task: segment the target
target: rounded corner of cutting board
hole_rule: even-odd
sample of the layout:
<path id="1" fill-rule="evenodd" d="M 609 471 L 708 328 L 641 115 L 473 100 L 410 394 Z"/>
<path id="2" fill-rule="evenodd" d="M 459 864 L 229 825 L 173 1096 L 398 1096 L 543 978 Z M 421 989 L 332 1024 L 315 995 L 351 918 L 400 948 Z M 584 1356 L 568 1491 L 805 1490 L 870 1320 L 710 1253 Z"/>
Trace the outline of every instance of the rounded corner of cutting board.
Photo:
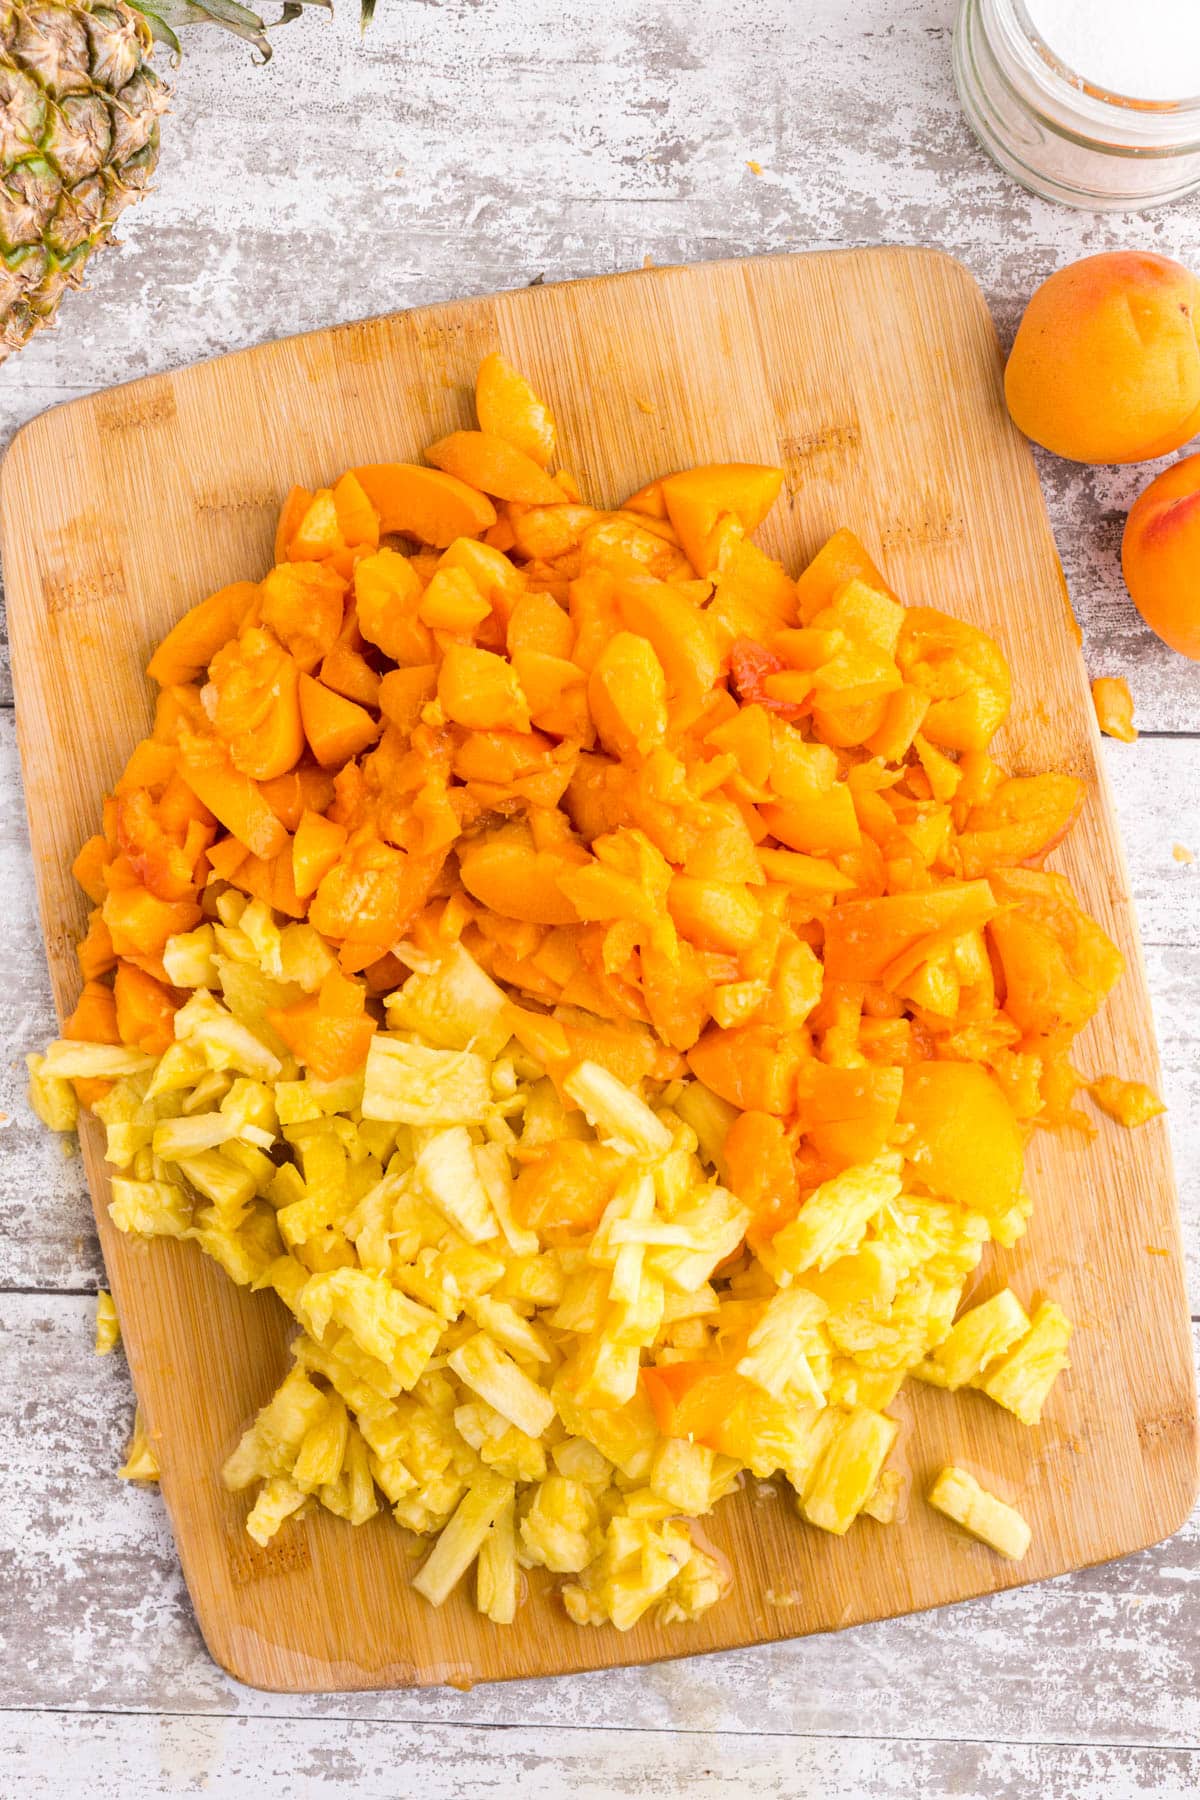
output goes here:
<path id="1" fill-rule="evenodd" d="M 239 1684 L 259 1692 L 272 1693 L 307 1691 L 289 1682 L 281 1682 L 262 1646 L 222 1616 L 220 1603 L 212 1594 L 205 1594 L 199 1584 L 189 1584 L 189 1593 L 198 1630 L 209 1655 L 220 1670 Z"/>

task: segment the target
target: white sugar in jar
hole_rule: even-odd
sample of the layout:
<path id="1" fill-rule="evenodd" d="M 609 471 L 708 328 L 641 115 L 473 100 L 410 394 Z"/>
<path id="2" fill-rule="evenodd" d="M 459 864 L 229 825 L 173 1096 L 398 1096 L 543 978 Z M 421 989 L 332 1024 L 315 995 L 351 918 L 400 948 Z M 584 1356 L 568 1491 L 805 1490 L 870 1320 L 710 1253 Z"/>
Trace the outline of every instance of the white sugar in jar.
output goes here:
<path id="1" fill-rule="evenodd" d="M 1200 189 L 1200 0 L 961 0 L 954 41 L 955 76 L 964 110 L 981 141 L 997 161 L 1027 187 L 1045 197 L 1092 209 L 1141 210 Z"/>

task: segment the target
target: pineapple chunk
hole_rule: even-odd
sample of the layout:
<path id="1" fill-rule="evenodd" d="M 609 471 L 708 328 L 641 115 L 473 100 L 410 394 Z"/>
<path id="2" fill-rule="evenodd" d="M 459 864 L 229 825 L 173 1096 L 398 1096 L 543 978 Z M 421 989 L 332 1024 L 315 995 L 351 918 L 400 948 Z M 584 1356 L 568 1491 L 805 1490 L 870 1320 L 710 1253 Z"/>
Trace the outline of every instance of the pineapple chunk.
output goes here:
<path id="1" fill-rule="evenodd" d="M 893 1419 L 864 1407 L 856 1407 L 843 1421 L 808 1473 L 800 1497 L 801 1510 L 809 1522 L 838 1535 L 843 1535 L 874 1494 L 878 1486 L 884 1462 L 900 1429 Z"/>
<path id="2" fill-rule="evenodd" d="M 364 1118 L 419 1126 L 442 1127 L 477 1124 L 490 1112 L 493 1103 L 487 1061 L 474 1052 L 436 1049 L 375 1033 L 367 1057 L 362 1105 Z"/>
<path id="3" fill-rule="evenodd" d="M 714 1559 L 698 1550 L 683 1522 L 640 1519 L 617 1514 L 607 1526 L 602 1554 L 589 1564 L 578 1582 L 564 1587 L 562 1599 L 569 1616 L 579 1624 L 600 1624 L 610 1621 L 619 1630 L 628 1631 L 657 1601 L 664 1621 L 693 1618 L 719 1598 L 727 1583 Z"/>
<path id="4" fill-rule="evenodd" d="M 482 1243 L 500 1235 L 467 1129 L 460 1125 L 439 1132 L 425 1145 L 415 1163 L 414 1176 L 418 1188 L 438 1210 L 470 1243 Z"/>
<path id="5" fill-rule="evenodd" d="M 312 926 L 303 922 L 293 922 L 284 926 L 279 934 L 278 975 L 284 982 L 293 983 L 308 993 L 317 992 L 326 976 L 336 967 L 336 960 L 326 942 Z"/>
<path id="6" fill-rule="evenodd" d="M 475 1476 L 419 1573 L 413 1579 L 412 1586 L 434 1605 L 441 1605 L 478 1554 L 501 1513 L 514 1502 L 514 1484 L 488 1471 L 482 1471 Z"/>
<path id="7" fill-rule="evenodd" d="M 653 1493 L 667 1502 L 675 1511 L 697 1517 L 707 1512 L 712 1504 L 712 1480 L 715 1454 L 711 1449 L 682 1438 L 662 1438 L 657 1445 L 650 1469 L 649 1486 Z"/>
<path id="8" fill-rule="evenodd" d="M 603 1532 L 597 1495 L 589 1486 L 555 1471 L 539 1483 L 521 1520 L 519 1534 L 522 1556 L 528 1562 L 560 1574 L 577 1574 L 587 1567 L 603 1546 Z"/>
<path id="9" fill-rule="evenodd" d="M 328 1398 L 308 1378 L 302 1368 L 294 1367 L 259 1413 L 223 1466 L 222 1478 L 226 1487 L 232 1491 L 243 1489 L 258 1479 L 290 1472 L 301 1444 L 309 1430 L 320 1422 L 328 1408 Z"/>
<path id="10" fill-rule="evenodd" d="M 189 1183 L 214 1204 L 227 1224 L 239 1223 L 238 1215 L 255 1198 L 256 1186 L 254 1176 L 216 1149 L 178 1157 L 178 1167 Z"/>
<path id="11" fill-rule="evenodd" d="M 1024 1557 L 1031 1540 L 1031 1529 L 1021 1513 L 986 1490 L 966 1471 L 951 1465 L 942 1469 L 928 1495 L 929 1503 L 975 1537 L 1008 1558 L 1018 1560 Z"/>
<path id="12" fill-rule="evenodd" d="M 824 1301 L 804 1288 L 781 1290 L 770 1300 L 747 1338 L 747 1352 L 737 1363 L 737 1372 L 753 1381 L 776 1399 L 792 1399 L 819 1406 L 824 1405 L 832 1374 L 832 1357 L 823 1324 L 829 1310 Z"/>
<path id="13" fill-rule="evenodd" d="M 948 1335 L 912 1373 L 921 1379 L 953 1391 L 976 1379 L 1030 1330 L 1030 1321 L 1019 1301 L 1009 1288 L 1005 1288 L 995 1296 L 970 1309 L 959 1318 Z"/>
<path id="14" fill-rule="evenodd" d="M 49 1044 L 36 1072 L 38 1080 L 44 1083 L 51 1078 L 66 1080 L 95 1078 L 112 1080 L 149 1071 L 154 1067 L 156 1058 L 122 1045 L 102 1044 L 66 1039 L 56 1039 Z"/>
<path id="15" fill-rule="evenodd" d="M 364 1356 L 386 1367 L 402 1387 L 408 1388 L 419 1378 L 435 1349 L 442 1330 L 442 1319 L 392 1287 L 385 1277 L 358 1269 L 343 1267 L 309 1276 L 299 1300 L 298 1313 L 312 1337 L 324 1344 L 330 1321 L 342 1327 Z"/>
<path id="16" fill-rule="evenodd" d="M 576 1067 L 563 1083 L 563 1091 L 580 1106 L 591 1125 L 604 1137 L 633 1156 L 652 1157 L 665 1155 L 672 1143 L 670 1132 L 640 1097 L 599 1064 L 585 1060 Z"/>
<path id="17" fill-rule="evenodd" d="M 118 1470 L 118 1477 L 123 1480 L 138 1481 L 159 1481 L 161 1468 L 139 1403 L 135 1408 L 134 1426 L 125 1462 Z"/>
<path id="18" fill-rule="evenodd" d="M 162 953 L 162 963 L 169 982 L 176 987 L 187 989 L 214 989 L 220 984 L 214 957 L 216 942 L 213 925 L 206 922 L 191 932 L 176 934 L 168 938 Z"/>
<path id="19" fill-rule="evenodd" d="M 209 1068 L 215 1071 L 235 1071 L 250 1077 L 269 1082 L 282 1073 L 283 1064 L 267 1043 L 205 990 L 197 990 L 175 1016 L 176 1040 L 193 1046 L 203 1054 Z"/>
<path id="20" fill-rule="evenodd" d="M 647 1263 L 674 1293 L 692 1294 L 702 1289 L 719 1264 L 739 1248 L 750 1220 L 750 1212 L 721 1186 L 702 1186 L 693 1190 L 675 1209 L 670 1223 L 678 1233 L 686 1233 L 690 1246 L 655 1248 L 648 1253 Z"/>
<path id="21" fill-rule="evenodd" d="M 46 1057 L 31 1053 L 25 1058 L 29 1076 L 29 1101 L 36 1115 L 49 1129 L 58 1132 L 67 1132 L 76 1129 L 78 1115 L 78 1103 L 74 1089 L 66 1078 L 45 1073 Z"/>
<path id="22" fill-rule="evenodd" d="M 276 980 L 256 965 L 217 954 L 215 959 L 223 1000 L 233 1017 L 282 1062 L 289 1057 L 287 1045 L 270 1022 L 269 1015 L 273 1009 L 288 1009 L 304 1000 L 304 991 L 296 985 Z"/>
<path id="23" fill-rule="evenodd" d="M 271 910 L 263 900 L 251 900 L 243 910 L 238 921 L 238 929 L 249 942 L 252 958 L 261 974 L 277 982 L 282 979 L 281 949 L 282 945 L 281 932 L 274 919 Z"/>
<path id="24" fill-rule="evenodd" d="M 723 1181 L 727 1176 L 723 1161 L 724 1144 L 731 1125 L 738 1116 L 738 1110 L 697 1079 L 682 1083 L 672 1102 L 673 1109 L 694 1132 L 700 1149 L 706 1160 L 715 1167 Z"/>
<path id="25" fill-rule="evenodd" d="M 205 1070 L 188 1093 L 184 1095 L 180 1111 L 186 1115 L 205 1110 L 220 1102 L 232 1085 L 233 1077 L 225 1072 Z M 175 1046 L 186 1051 L 188 1046 Z"/>
<path id="26" fill-rule="evenodd" d="M 540 1245 L 536 1232 L 521 1226 L 514 1216 L 512 1205 L 513 1177 L 508 1153 L 502 1145 L 490 1143 L 474 1147 L 473 1154 L 478 1175 L 507 1244 L 516 1257 L 530 1259 L 538 1256 Z"/>
<path id="27" fill-rule="evenodd" d="M 464 1384 L 510 1422 L 531 1437 L 537 1438 L 549 1427 L 555 1415 L 555 1405 L 549 1394 L 535 1382 L 483 1332 L 477 1332 L 448 1356 L 448 1365 Z"/>
<path id="28" fill-rule="evenodd" d="M 334 1395 L 328 1401 L 324 1417 L 309 1428 L 302 1441 L 292 1470 L 292 1480 L 306 1493 L 336 1482 L 342 1471 L 349 1439 L 350 1423 L 344 1404 Z"/>
<path id="29" fill-rule="evenodd" d="M 619 1407 L 631 1401 L 637 1390 L 640 1365 L 640 1349 L 638 1345 L 617 1343 L 609 1332 L 604 1329 L 580 1340 L 578 1350 L 568 1366 L 569 1376 L 577 1397 L 590 1409 L 605 1409 Z"/>
<path id="30" fill-rule="evenodd" d="M 341 1471 L 334 1480 L 323 1484 L 317 1492 L 322 1505 L 355 1526 L 363 1524 L 379 1511 L 371 1467 L 370 1454 L 360 1431 L 350 1426 Z"/>
<path id="31" fill-rule="evenodd" d="M 569 1437 L 552 1448 L 551 1457 L 558 1472 L 601 1493 L 612 1480 L 612 1466 L 594 1445 L 579 1437 Z"/>
<path id="32" fill-rule="evenodd" d="M 433 968 L 413 974 L 399 991 L 388 995 L 385 1002 L 389 1029 L 415 1032 L 431 1046 L 452 1050 L 473 1050 L 491 1061 L 499 1054 L 510 1038 L 506 996 L 460 944 L 455 944 Z"/>
<path id="33" fill-rule="evenodd" d="M 900 1158 L 889 1152 L 869 1164 L 850 1167 L 817 1188 L 806 1201 L 797 1218 L 781 1230 L 761 1252 L 763 1263 L 782 1285 L 787 1285 L 793 1277 L 813 1268 L 820 1274 L 840 1259 L 857 1251 L 872 1220 L 901 1194 Z"/>
<path id="34" fill-rule="evenodd" d="M 124 1232 L 144 1236 L 185 1237 L 191 1225 L 192 1203 L 186 1192 L 174 1183 L 166 1181 L 140 1181 L 114 1175 L 111 1182 L 112 1199 L 108 1211 L 115 1226 Z"/>
<path id="35" fill-rule="evenodd" d="M 1028 1331 L 1006 1355 L 972 1383 L 1030 1427 L 1039 1422 L 1044 1404 L 1059 1372 L 1070 1366 L 1066 1350 L 1073 1328 L 1060 1307 L 1054 1301 L 1045 1301 L 1038 1307 Z"/>
<path id="36" fill-rule="evenodd" d="M 209 1073 L 204 1055 L 192 1045 L 176 1042 L 169 1047 L 158 1060 L 146 1093 L 147 1100 L 154 1100 L 177 1091 L 194 1090 L 201 1077 Z"/>
<path id="37" fill-rule="evenodd" d="M 883 1524 L 891 1523 L 897 1518 L 904 1484 L 903 1478 L 897 1470 L 884 1469 L 875 1492 L 862 1508 L 863 1512 Z"/>
<path id="38" fill-rule="evenodd" d="M 510 1498 L 501 1508 L 479 1549 L 476 1578 L 476 1604 L 479 1611 L 495 1624 L 511 1624 L 515 1618 L 519 1600 L 519 1573 L 516 1556 L 515 1537 L 515 1503 Z"/>
<path id="39" fill-rule="evenodd" d="M 302 1489 L 286 1477 L 273 1477 L 260 1491 L 246 1520 L 246 1529 L 251 1538 L 261 1547 L 265 1547 L 276 1534 L 286 1519 L 304 1506 L 307 1496 Z"/>
<path id="40" fill-rule="evenodd" d="M 483 1401 L 473 1401 L 454 1408 L 454 1428 L 479 1456 L 485 1465 L 508 1480 L 537 1483 L 547 1474 L 547 1458 L 541 1441 L 530 1437 L 510 1424 Z"/>
<path id="41" fill-rule="evenodd" d="M 162 1121 L 153 1129 L 152 1144 L 154 1154 L 164 1160 L 178 1161 L 218 1147 L 238 1136 L 239 1128 L 237 1121 L 218 1111 Z"/>
<path id="42" fill-rule="evenodd" d="M 487 1295 L 465 1299 L 464 1311 L 491 1339 L 517 1357 L 534 1362 L 550 1362 L 553 1356 L 544 1334 L 537 1326 L 525 1318 L 507 1301 Z"/>
<path id="43" fill-rule="evenodd" d="M 114 1303 L 110 1293 L 102 1289 L 97 1294 L 94 1353 L 98 1356 L 109 1355 L 120 1344 L 120 1328 Z"/>

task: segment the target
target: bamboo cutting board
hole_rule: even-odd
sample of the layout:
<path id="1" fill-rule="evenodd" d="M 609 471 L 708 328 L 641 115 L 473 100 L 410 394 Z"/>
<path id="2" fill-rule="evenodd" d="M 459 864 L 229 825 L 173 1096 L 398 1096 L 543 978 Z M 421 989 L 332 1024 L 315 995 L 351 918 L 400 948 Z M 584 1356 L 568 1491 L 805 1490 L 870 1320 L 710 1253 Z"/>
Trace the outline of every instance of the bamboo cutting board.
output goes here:
<path id="1" fill-rule="evenodd" d="M 73 944 L 86 912 L 68 867 L 152 708 L 143 668 L 154 643 L 185 608 L 226 581 L 266 570 L 279 501 L 292 480 L 316 487 L 353 463 L 414 458 L 434 438 L 469 423 L 477 362 L 497 346 L 530 376 L 557 416 L 565 458 L 588 498 L 611 504 L 650 477 L 698 460 L 753 459 L 784 464 L 787 487 L 760 540 L 795 570 L 840 523 L 858 530 L 903 598 L 960 613 L 999 637 L 1013 666 L 1015 703 L 1001 751 L 1016 771 L 1064 768 L 1088 780 L 1086 814 L 1055 861 L 1127 955 L 1128 974 L 1077 1048 L 1083 1069 L 1158 1078 L 1151 1021 L 1135 926 L 1082 661 L 1030 454 L 1003 411 L 997 341 L 981 295 L 961 267 L 934 252 L 883 249 L 652 271 L 419 310 L 277 343 L 59 407 L 22 430 L 3 464 L 0 507 L 27 797 L 51 972 L 60 1010 L 76 998 Z M 270 1689 L 305 1691 L 499 1679 L 634 1662 L 799 1635 L 967 1597 L 1110 1558 L 1162 1539 L 1185 1519 L 1197 1487 L 1196 1407 L 1168 1140 L 1161 1120 L 1132 1135 L 1102 1121 L 1095 1141 L 1037 1133 L 1027 1156 L 1034 1224 L 1015 1252 L 990 1252 L 978 1282 L 1057 1298 L 1077 1324 L 1072 1371 L 1059 1380 L 1042 1426 L 1030 1432 L 979 1394 L 902 1394 L 899 1459 L 913 1480 L 906 1522 L 886 1528 L 864 1519 L 841 1541 L 803 1526 L 784 1495 L 740 1493 L 703 1523 L 735 1571 L 734 1591 L 694 1626 L 577 1629 L 537 1579 L 514 1628 L 490 1626 L 460 1591 L 438 1612 L 409 1592 L 410 1542 L 386 1514 L 357 1532 L 327 1515 L 287 1526 L 265 1552 L 243 1534 L 246 1499 L 225 1494 L 220 1463 L 286 1368 L 287 1319 L 274 1297 L 242 1293 L 191 1245 L 135 1243 L 112 1230 L 98 1136 L 84 1140 L 102 1244 L 136 1386 L 159 1450 L 163 1489 L 200 1626 L 215 1658 L 240 1679 Z M 957 1460 L 1024 1510 L 1034 1529 L 1027 1560 L 1013 1566 L 953 1531 L 920 1498 L 939 1466 Z"/>

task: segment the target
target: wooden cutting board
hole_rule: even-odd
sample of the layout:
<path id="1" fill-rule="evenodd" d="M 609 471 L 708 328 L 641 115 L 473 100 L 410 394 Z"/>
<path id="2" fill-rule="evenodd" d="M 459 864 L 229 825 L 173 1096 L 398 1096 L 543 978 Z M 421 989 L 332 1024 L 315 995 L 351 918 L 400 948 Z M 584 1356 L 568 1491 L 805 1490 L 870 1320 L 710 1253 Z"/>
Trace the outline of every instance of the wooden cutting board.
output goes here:
<path id="1" fill-rule="evenodd" d="M 982 296 L 961 266 L 932 251 L 875 250 L 657 270 L 423 309 L 265 346 L 59 407 L 23 428 L 2 466 L 0 507 L 26 791 L 51 973 L 60 1010 L 75 1001 L 73 945 L 86 911 L 68 867 L 152 708 L 143 668 L 153 645 L 184 608 L 225 581 L 266 570 L 279 501 L 291 482 L 326 483 L 354 462 L 415 458 L 432 439 L 470 422 L 475 366 L 497 345 L 526 372 L 557 414 L 565 458 L 587 496 L 611 504 L 648 478 L 692 462 L 744 458 L 784 464 L 788 484 L 761 541 L 795 570 L 838 524 L 859 531 L 904 599 L 946 607 L 996 634 L 1013 664 L 1015 704 L 1001 751 L 1015 770 L 1066 769 L 1087 779 L 1086 813 L 1056 861 L 1129 959 L 1125 980 L 1077 1047 L 1080 1067 L 1158 1080 L 1152 1026 L 1134 919 L 1076 633 L 1029 451 L 1003 411 L 998 345 Z M 922 1390 L 900 1396 L 900 1461 L 913 1482 L 905 1523 L 886 1528 L 864 1519 L 841 1541 L 802 1525 L 786 1494 L 747 1491 L 721 1504 L 704 1529 L 735 1569 L 734 1591 L 695 1626 L 577 1629 L 537 1579 L 512 1629 L 482 1621 L 462 1591 L 436 1612 L 408 1590 L 412 1545 L 386 1514 L 358 1532 L 326 1515 L 287 1528 L 262 1551 L 241 1530 L 247 1501 L 223 1492 L 220 1462 L 285 1370 L 288 1321 L 274 1297 L 242 1293 L 191 1245 L 135 1243 L 111 1229 L 98 1136 L 84 1135 L 100 1234 L 135 1383 L 159 1450 L 163 1489 L 199 1622 L 215 1659 L 254 1686 L 301 1691 L 486 1680 L 637 1662 L 835 1628 L 1035 1580 L 1150 1545 L 1181 1525 L 1197 1488 L 1196 1405 L 1169 1148 L 1162 1120 L 1132 1135 L 1101 1120 L 1095 1140 L 1037 1133 L 1027 1156 L 1036 1217 L 1018 1250 L 988 1254 L 979 1282 L 1057 1298 L 1077 1324 L 1071 1372 L 1059 1380 L 1041 1427 L 1028 1431 L 982 1396 Z M 952 1458 L 1019 1505 L 1034 1527 L 1028 1558 L 1014 1566 L 955 1532 L 921 1498 L 938 1466 Z"/>

